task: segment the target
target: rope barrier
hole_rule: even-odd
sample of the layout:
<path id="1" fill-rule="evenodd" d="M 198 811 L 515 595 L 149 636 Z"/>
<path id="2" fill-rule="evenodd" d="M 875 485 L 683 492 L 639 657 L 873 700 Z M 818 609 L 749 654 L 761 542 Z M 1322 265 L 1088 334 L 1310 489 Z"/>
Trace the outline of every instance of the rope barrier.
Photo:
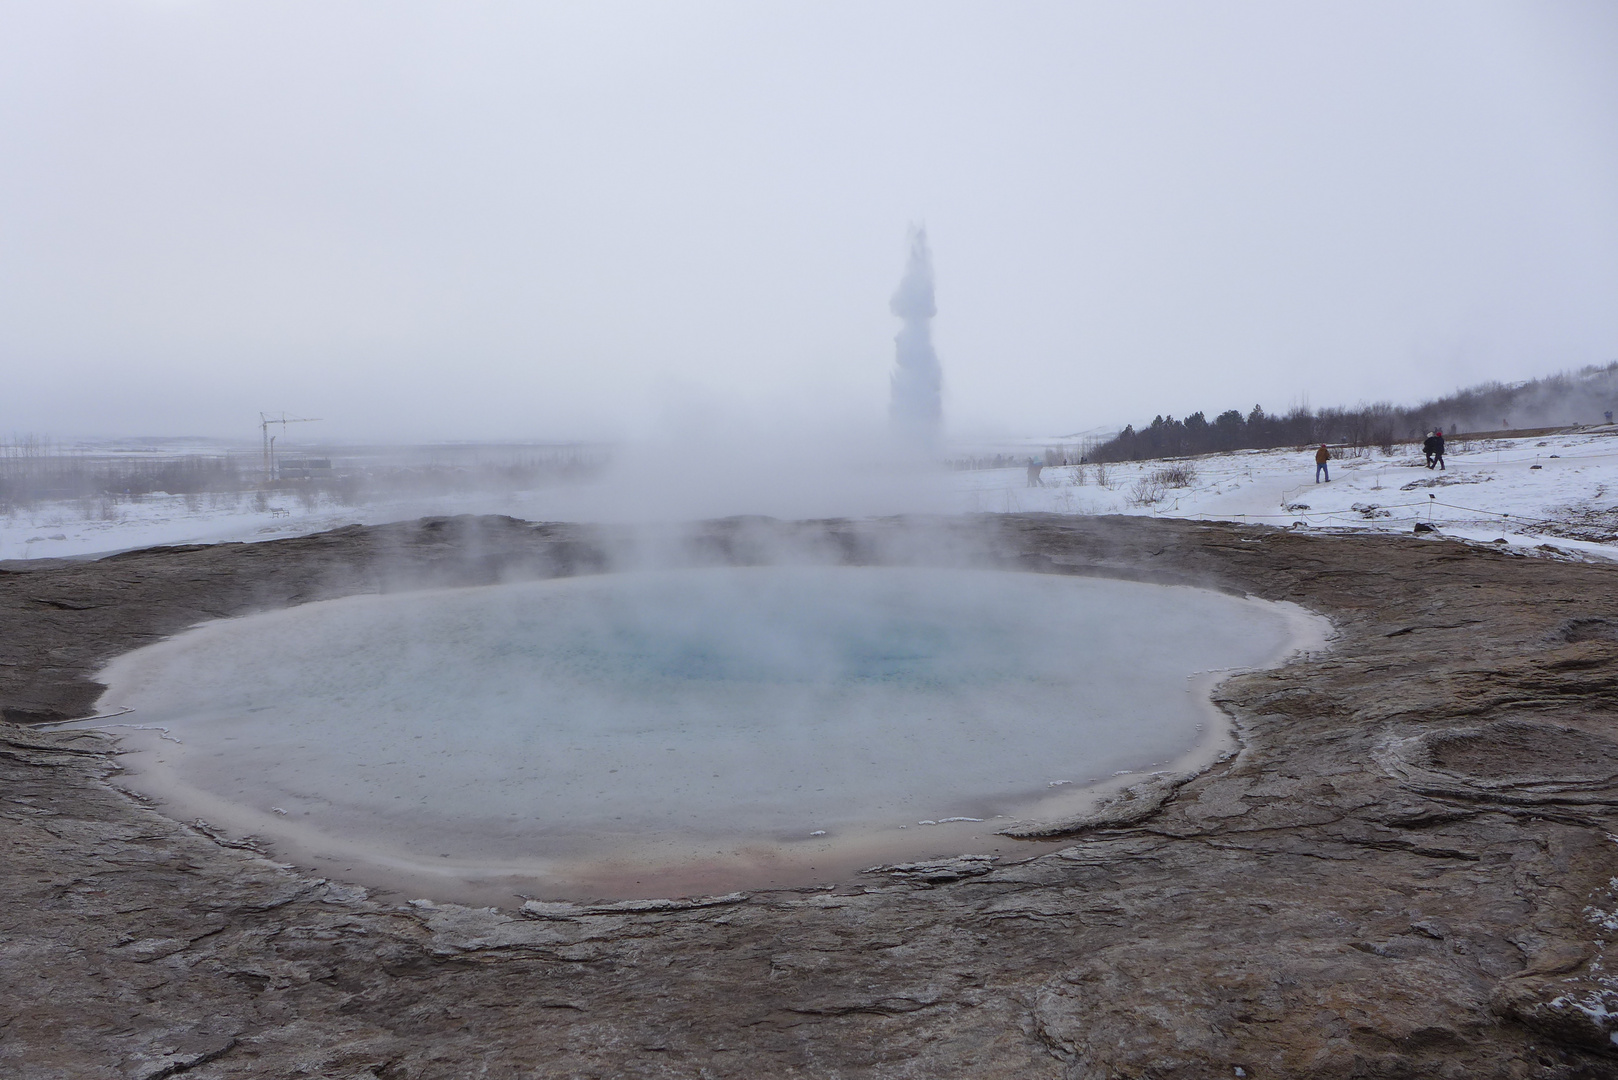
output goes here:
<path id="1" fill-rule="evenodd" d="M 1423 502 L 1388 504 L 1374 504 L 1375 510 L 1390 510 L 1438 506 L 1487 516 L 1507 519 L 1527 525 L 1554 525 L 1563 523 L 1556 519 L 1532 517 L 1518 513 L 1492 511 L 1452 504 L 1434 499 Z M 1227 520 L 1233 517 L 1246 519 L 1253 518 L 1291 520 L 1325 518 L 1344 518 L 1368 520 L 1362 512 L 1350 509 L 1337 511 L 1301 511 L 1277 514 L 1253 513 L 1237 513 L 1222 515 L 1205 512 L 1197 512 L 1191 517 Z"/>
<path id="2" fill-rule="evenodd" d="M 1276 513 L 1230 513 L 1192 512 L 1185 515 L 1188 519 L 1222 520 L 1241 519 L 1283 520 L 1294 521 L 1304 519 L 1312 522 L 1321 519 L 1343 519 L 1355 521 L 1375 521 L 1361 512 L 1349 509 L 1333 511 L 1296 511 Z M 1499 518 L 1529 526 L 1565 524 L 1557 519 L 1531 516 L 1518 513 L 1485 510 L 1441 501 L 1430 493 L 1426 501 L 1391 504 L 1371 504 L 1375 510 L 1394 510 L 1427 507 L 1442 507 L 1491 518 Z M 1154 517 L 1178 512 L 1186 494 L 1175 495 L 1172 505 L 1152 504 L 1149 510 Z M 1309 490 L 1314 485 L 1301 485 L 1295 488 L 1284 489 L 1282 495 L 1283 503 L 1295 493 Z"/>

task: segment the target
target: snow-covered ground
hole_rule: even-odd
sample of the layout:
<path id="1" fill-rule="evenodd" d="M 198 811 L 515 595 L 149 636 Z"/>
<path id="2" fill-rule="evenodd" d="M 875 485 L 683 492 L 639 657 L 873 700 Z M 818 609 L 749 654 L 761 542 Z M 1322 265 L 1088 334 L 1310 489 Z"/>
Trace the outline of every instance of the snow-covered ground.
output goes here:
<path id="1" fill-rule="evenodd" d="M 1444 535 L 1539 548 L 1547 544 L 1566 552 L 1618 559 L 1618 427 L 1600 427 L 1544 437 L 1448 441 L 1444 471 L 1427 469 L 1419 451 L 1399 446 L 1391 457 L 1373 449 L 1367 456 L 1332 459 L 1329 482 L 1314 483 L 1314 450 L 1239 451 L 1168 462 L 1156 461 L 1106 466 L 1106 487 L 1097 483 L 1098 466 L 1044 468 L 1039 488 L 1027 488 L 1025 469 L 967 473 L 962 475 L 964 509 L 992 512 L 1043 511 L 1085 514 L 1137 514 L 1317 528 L 1412 532 L 1417 522 L 1434 524 Z M 1187 487 L 1152 484 L 1150 476 L 1174 465 L 1188 465 L 1194 474 Z"/>
<path id="2" fill-rule="evenodd" d="M 662 477 L 639 469 L 610 471 L 597 481 L 518 492 L 476 491 L 344 505 L 287 491 L 221 495 L 148 495 L 137 500 L 87 499 L 41 503 L 0 512 L 0 559 L 82 556 L 156 545 L 267 539 L 321 531 L 352 523 L 378 523 L 444 513 L 502 513 L 530 520 L 569 521 L 692 518 L 751 512 L 786 517 L 927 512 L 1126 514 L 1242 521 L 1272 525 L 1411 532 L 1417 522 L 1432 523 L 1445 535 L 1538 548 L 1547 543 L 1566 553 L 1618 559 L 1618 428 L 1602 427 L 1542 437 L 1449 442 L 1446 471 L 1429 471 L 1411 448 L 1332 460 L 1330 483 L 1314 484 L 1313 451 L 1243 451 L 1168 462 L 1156 461 L 1106 466 L 1069 466 L 1044 468 L 1040 487 L 1028 487 L 1024 467 L 923 474 L 860 473 L 846 476 L 847 483 L 782 462 L 750 463 L 746 470 L 727 472 L 731 465 L 681 467 Z M 1192 470 L 1185 487 L 1153 483 L 1152 475 L 1177 464 Z"/>

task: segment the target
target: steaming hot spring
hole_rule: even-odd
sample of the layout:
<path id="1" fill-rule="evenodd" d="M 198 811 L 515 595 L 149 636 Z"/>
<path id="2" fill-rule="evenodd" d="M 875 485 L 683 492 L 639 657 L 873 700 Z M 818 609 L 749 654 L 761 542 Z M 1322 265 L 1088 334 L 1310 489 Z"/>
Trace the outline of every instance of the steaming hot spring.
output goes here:
<path id="1" fill-rule="evenodd" d="M 1071 813 L 1110 777 L 1177 768 L 1218 752 L 1226 729 L 1205 693 L 1221 671 L 1273 664 L 1301 642 L 1308 620 L 1295 609 L 1193 588 L 984 570 L 780 566 L 640 572 L 340 599 L 207 624 L 118 659 L 104 673 L 104 705 L 134 708 L 127 782 L 180 813 L 271 840 L 285 855 L 357 880 L 453 894 L 660 895 L 825 879 L 866 862 L 1023 848 L 996 833 L 1016 821 Z"/>

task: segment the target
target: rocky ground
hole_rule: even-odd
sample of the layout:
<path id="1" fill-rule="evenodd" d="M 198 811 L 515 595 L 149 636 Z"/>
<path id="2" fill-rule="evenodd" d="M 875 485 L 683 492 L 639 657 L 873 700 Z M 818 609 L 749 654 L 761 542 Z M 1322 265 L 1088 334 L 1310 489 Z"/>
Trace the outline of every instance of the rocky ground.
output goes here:
<path id="1" fill-rule="evenodd" d="M 523 912 L 399 902 L 305 875 L 140 805 L 107 782 L 118 766 L 103 735 L 30 729 L 28 724 L 84 715 L 98 696 L 92 674 L 105 659 L 201 620 L 358 591 L 592 571 L 620 564 L 634 540 L 580 527 L 535 527 L 505 519 L 441 519 L 248 545 L 148 550 L 88 563 L 0 564 L 0 989 L 0 1075 L 19 1078 L 432 1077 L 1618 1077 L 1618 981 L 1605 952 L 1618 916 L 1618 568 L 1437 539 L 1320 534 L 1187 522 L 1032 515 L 872 525 L 721 522 L 660 550 L 661 559 L 758 561 L 789 551 L 849 561 L 988 559 L 1034 572 L 1099 574 L 1213 585 L 1296 602 L 1332 618 L 1339 631 L 1330 653 L 1224 683 L 1216 697 L 1236 720 L 1242 751 L 1175 790 L 1144 791 L 1079 829 L 1060 853 L 1012 864 L 970 859 L 904 867 L 829 887 L 659 904 L 533 904 Z"/>

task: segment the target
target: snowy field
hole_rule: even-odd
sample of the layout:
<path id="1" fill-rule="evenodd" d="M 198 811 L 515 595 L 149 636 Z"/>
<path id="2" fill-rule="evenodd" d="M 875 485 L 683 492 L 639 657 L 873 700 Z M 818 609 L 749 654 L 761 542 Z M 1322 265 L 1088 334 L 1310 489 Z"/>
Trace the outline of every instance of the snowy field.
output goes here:
<path id="1" fill-rule="evenodd" d="M 1450 441 L 1445 471 L 1429 471 L 1412 447 L 1332 460 L 1330 483 L 1314 484 L 1313 453 L 1293 450 L 1240 451 L 1168 462 L 1046 467 L 1039 487 L 1029 487 L 1024 467 L 941 472 L 845 471 L 793 460 L 646 465 L 609 470 L 595 481 L 514 492 L 478 491 L 341 505 L 321 496 L 284 490 L 240 495 L 147 495 L 136 499 L 42 502 L 0 512 L 0 559 L 86 556 L 157 545 L 259 540 L 317 532 L 353 523 L 373 524 L 434 514 L 501 513 L 532 521 L 688 520 L 745 513 L 785 517 L 868 516 L 903 513 L 994 513 L 1125 514 L 1236 521 L 1290 527 L 1412 532 L 1417 522 L 1434 524 L 1443 535 L 1600 558 L 1618 557 L 1618 427 L 1599 427 L 1540 437 Z M 1152 477 L 1172 466 L 1189 467 L 1184 486 Z"/>
<path id="2" fill-rule="evenodd" d="M 1044 511 L 1081 514 L 1135 514 L 1324 529 L 1411 533 L 1417 523 L 1431 523 L 1444 535 L 1488 542 L 1496 540 L 1537 549 L 1546 544 L 1565 553 L 1618 559 L 1618 428 L 1605 426 L 1540 437 L 1448 441 L 1444 471 L 1428 470 L 1418 449 L 1397 446 L 1392 457 L 1373 449 L 1364 457 L 1334 458 L 1329 464 L 1331 482 L 1314 483 L 1313 451 L 1282 450 L 1244 451 L 1185 459 L 1106 466 L 1106 486 L 1098 484 L 1098 466 L 1045 468 L 1038 488 L 1027 488 L 1025 469 L 962 473 L 959 494 L 963 510 L 986 512 Z M 1152 483 L 1151 475 L 1183 463 L 1194 472 L 1188 487 Z"/>

